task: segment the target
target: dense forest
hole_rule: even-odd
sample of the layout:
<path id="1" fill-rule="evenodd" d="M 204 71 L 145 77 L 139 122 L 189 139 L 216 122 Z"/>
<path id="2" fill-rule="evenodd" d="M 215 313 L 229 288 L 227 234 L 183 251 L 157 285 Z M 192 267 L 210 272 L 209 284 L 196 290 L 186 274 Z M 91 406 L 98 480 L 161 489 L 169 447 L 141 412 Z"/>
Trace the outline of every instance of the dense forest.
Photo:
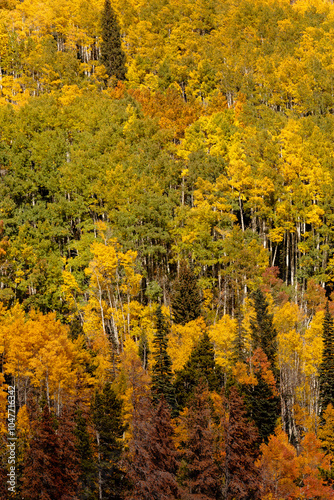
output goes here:
<path id="1" fill-rule="evenodd" d="M 334 500 L 334 5 L 326 0 L 87 0 L 0 0 L 0 499 L 51 500 Z"/>

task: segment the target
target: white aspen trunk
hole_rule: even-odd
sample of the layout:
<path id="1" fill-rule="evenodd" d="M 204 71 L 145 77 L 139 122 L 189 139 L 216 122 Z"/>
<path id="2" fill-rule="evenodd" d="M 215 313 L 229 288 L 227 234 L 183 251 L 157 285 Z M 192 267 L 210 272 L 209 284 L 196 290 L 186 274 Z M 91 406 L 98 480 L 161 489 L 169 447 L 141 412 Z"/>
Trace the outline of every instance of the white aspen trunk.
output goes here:
<path id="1" fill-rule="evenodd" d="M 98 299 L 100 308 L 101 317 L 103 332 L 104 336 L 106 336 L 105 324 L 105 320 L 103 308 L 102 295 L 102 288 L 99 281 L 97 274 L 98 273 L 94 273 L 96 277 L 98 288 L 99 295 Z"/>
<path id="2" fill-rule="evenodd" d="M 46 380 L 45 378 L 46 383 L 46 387 L 47 403 L 50 410 L 50 399 L 49 388 L 48 373 L 48 369 L 47 367 L 46 376 Z"/>
<path id="3" fill-rule="evenodd" d="M 242 230 L 244 233 L 245 229 L 244 223 L 243 206 L 242 201 L 240 196 L 240 192 L 239 194 L 239 206 L 240 212 L 241 224 Z"/>

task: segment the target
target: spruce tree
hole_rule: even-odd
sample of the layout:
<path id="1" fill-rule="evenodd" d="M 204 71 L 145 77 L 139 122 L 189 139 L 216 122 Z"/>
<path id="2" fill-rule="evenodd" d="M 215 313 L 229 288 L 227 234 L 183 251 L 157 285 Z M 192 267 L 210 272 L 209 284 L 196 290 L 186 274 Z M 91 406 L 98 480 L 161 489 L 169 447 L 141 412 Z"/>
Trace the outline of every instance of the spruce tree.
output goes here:
<path id="1" fill-rule="evenodd" d="M 263 293 L 259 288 L 253 294 L 253 298 L 256 315 L 256 320 L 251 322 L 252 334 L 253 340 L 256 348 L 261 347 L 272 366 L 273 371 L 275 371 L 274 364 L 277 348 L 276 343 L 277 333 L 273 325 L 273 315 L 268 313 L 268 303 Z M 276 377 L 277 379 L 277 373 L 275 373 Z"/>
<path id="2" fill-rule="evenodd" d="M 122 437 L 125 430 L 122 419 L 122 403 L 116 395 L 109 382 L 107 382 L 104 387 L 102 393 L 96 393 L 92 408 L 92 415 L 97 437 L 98 461 L 98 473 L 99 499 L 108 499 L 119 500 L 122 498 L 123 482 L 124 475 L 121 469 L 120 464 L 123 448 Z"/>
<path id="3" fill-rule="evenodd" d="M 114 11 L 111 6 L 110 0 L 105 0 L 102 16 L 102 32 L 101 55 L 101 61 L 105 67 L 109 77 L 114 77 L 118 80 L 124 80 L 126 75 L 125 62 L 126 58 L 121 45 L 121 38 L 119 25 Z"/>
<path id="4" fill-rule="evenodd" d="M 273 434 L 277 424 L 277 420 L 280 416 L 280 401 L 279 396 L 273 393 L 271 388 L 259 373 L 257 376 L 258 385 L 252 386 L 248 385 L 245 395 L 245 399 L 248 407 L 250 417 L 251 417 L 257 427 L 261 439 L 267 441 L 268 437 Z"/>
<path id="5" fill-rule="evenodd" d="M 212 429 L 212 423 L 210 407 L 210 398 L 207 384 L 201 381 L 199 385 L 196 387 L 194 395 L 189 404 L 189 410 L 185 419 L 186 435 L 187 437 L 184 444 L 184 457 L 185 465 L 181 474 L 182 484 L 186 486 L 189 494 L 189 500 L 209 500 L 218 498 L 221 487 L 221 474 L 218 466 L 214 458 L 214 437 Z"/>
<path id="6" fill-rule="evenodd" d="M 258 448 L 259 437 L 256 428 L 247 418 L 244 403 L 237 389 L 233 386 L 231 389 L 228 404 L 228 418 L 225 422 L 225 475 L 224 500 L 254 500 L 259 498 L 260 482 L 259 471 L 255 464 L 257 458 L 259 453 Z"/>
<path id="7" fill-rule="evenodd" d="M 177 406 L 177 410 L 180 411 L 185 407 L 189 398 L 200 381 L 201 379 L 207 383 L 210 391 L 220 391 L 222 384 L 222 371 L 220 367 L 216 365 L 213 345 L 206 331 L 198 343 L 193 349 L 189 358 L 182 370 L 176 373 L 175 384 L 174 383 Z"/>
<path id="8" fill-rule="evenodd" d="M 321 412 L 324 412 L 330 402 L 334 407 L 334 326 L 333 319 L 329 311 L 329 306 L 327 301 L 326 309 L 323 324 L 323 331 L 322 335 L 323 341 L 323 348 L 322 361 L 320 369 L 320 398 Z"/>
<path id="9" fill-rule="evenodd" d="M 74 431 L 76 439 L 76 445 L 79 469 L 79 480 L 81 487 L 80 499 L 84 500 L 93 500 L 96 496 L 96 488 L 95 484 L 96 472 L 96 464 L 94 460 L 92 442 L 87 427 L 87 420 L 80 409 L 76 412 L 75 419 L 76 426 Z"/>
<path id="10" fill-rule="evenodd" d="M 175 408 L 175 397 L 174 388 L 172 382 L 172 361 L 167 351 L 168 341 L 168 336 L 167 327 L 160 307 L 159 305 L 156 315 L 156 331 L 153 342 L 154 349 L 153 354 L 154 363 L 152 369 L 152 391 L 153 401 L 157 404 L 163 395 L 167 403 L 171 409 Z"/>
<path id="11" fill-rule="evenodd" d="M 183 325 L 190 321 L 195 319 L 201 315 L 201 299 L 196 278 L 191 268 L 190 268 L 185 261 L 181 262 L 179 276 L 174 285 L 174 287 L 171 304 L 173 321 L 177 324 L 181 324 Z"/>

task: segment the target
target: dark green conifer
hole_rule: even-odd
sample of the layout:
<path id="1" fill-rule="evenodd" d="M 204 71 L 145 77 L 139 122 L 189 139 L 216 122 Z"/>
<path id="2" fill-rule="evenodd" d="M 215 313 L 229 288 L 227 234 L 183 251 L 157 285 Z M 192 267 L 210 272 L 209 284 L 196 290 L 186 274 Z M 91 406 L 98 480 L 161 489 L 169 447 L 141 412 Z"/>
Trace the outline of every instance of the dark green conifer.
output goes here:
<path id="1" fill-rule="evenodd" d="M 110 0 L 105 0 L 102 16 L 102 32 L 101 55 L 101 61 L 105 67 L 109 77 L 114 77 L 118 80 L 124 80 L 126 72 L 125 65 L 125 55 L 121 46 L 121 37 L 118 22 L 114 11 L 111 6 Z"/>
<path id="2" fill-rule="evenodd" d="M 273 325 L 273 315 L 268 313 L 268 303 L 263 293 L 259 288 L 254 292 L 253 297 L 254 305 L 256 313 L 256 320 L 251 323 L 252 333 L 253 340 L 256 348 L 261 347 L 272 366 L 274 372 L 274 363 L 276 352 L 276 343 L 277 333 Z"/>
<path id="3" fill-rule="evenodd" d="M 196 278 L 192 270 L 184 260 L 181 264 L 180 269 L 179 276 L 174 285 L 174 289 L 171 304 L 173 321 L 178 324 L 184 324 L 199 317 L 201 313 L 201 299 Z"/>
<path id="4" fill-rule="evenodd" d="M 322 361 L 320 369 L 320 395 L 321 413 L 325 410 L 330 402 L 334 407 L 334 325 L 332 316 L 329 311 L 328 301 L 327 304 L 323 324 L 323 331 L 322 335 L 323 339 L 323 348 Z"/>
<path id="5" fill-rule="evenodd" d="M 124 475 L 120 467 L 120 462 L 123 449 L 122 437 L 125 430 L 122 419 L 122 403 L 116 395 L 109 382 L 104 387 L 102 393 L 96 393 L 92 408 L 93 421 L 96 429 L 98 454 L 98 472 L 99 494 L 99 499 L 107 499 L 120 500 L 122 497 L 122 491 L 124 487 Z"/>
<path id="6" fill-rule="evenodd" d="M 81 410 L 78 410 L 75 417 L 76 426 L 75 429 L 77 456 L 78 455 L 80 475 L 79 476 L 79 481 L 81 485 L 81 489 L 80 498 L 83 500 L 91 500 L 96 497 L 96 488 L 95 484 L 96 472 L 96 465 L 94 459 L 92 444 L 90 436 L 87 427 L 87 421 Z"/>
<path id="7" fill-rule="evenodd" d="M 175 392 L 178 411 L 181 411 L 186 405 L 189 398 L 193 393 L 195 388 L 199 383 L 202 380 L 207 383 L 210 391 L 220 391 L 222 384 L 222 372 L 219 366 L 216 366 L 213 345 L 209 338 L 208 334 L 205 332 L 203 336 L 198 343 L 193 349 L 191 354 L 183 369 L 176 373 L 175 386 Z"/>
<path id="8" fill-rule="evenodd" d="M 254 386 L 247 386 L 245 397 L 251 419 L 253 420 L 257 427 L 260 438 L 266 441 L 270 435 L 274 433 L 280 413 L 280 400 L 277 395 L 273 394 L 272 390 L 262 377 L 258 372 L 257 377 L 258 384 Z"/>
<path id="9" fill-rule="evenodd" d="M 168 341 L 167 328 L 160 306 L 159 305 L 156 315 L 156 333 L 153 342 L 154 350 L 153 354 L 154 364 L 152 368 L 152 389 L 153 401 L 157 404 L 163 395 L 170 409 L 175 408 L 175 403 L 174 388 L 172 382 L 172 362 L 167 350 Z"/>

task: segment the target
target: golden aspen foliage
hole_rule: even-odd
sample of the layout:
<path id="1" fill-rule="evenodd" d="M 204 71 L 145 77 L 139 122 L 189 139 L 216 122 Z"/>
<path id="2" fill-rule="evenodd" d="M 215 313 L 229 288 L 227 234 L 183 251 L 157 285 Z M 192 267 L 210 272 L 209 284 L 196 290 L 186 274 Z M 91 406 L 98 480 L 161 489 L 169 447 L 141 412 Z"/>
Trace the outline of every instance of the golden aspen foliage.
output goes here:
<path id="1" fill-rule="evenodd" d="M 85 317 L 84 330 L 88 339 L 94 343 L 98 342 L 107 348 L 108 342 L 98 337 L 107 338 L 107 327 L 112 334 L 112 338 L 117 350 L 122 350 L 122 343 L 130 332 L 131 312 L 131 300 L 137 295 L 142 276 L 136 271 L 136 252 L 130 250 L 125 253 L 121 251 L 116 239 L 105 238 L 105 243 L 95 241 L 92 245 L 91 250 L 93 258 L 85 272 L 90 277 L 89 300 L 84 310 Z"/>
<path id="2" fill-rule="evenodd" d="M 210 339 L 213 342 L 215 351 L 215 360 L 217 364 L 223 368 L 224 372 L 226 372 L 230 369 L 232 362 L 233 348 L 237 330 L 237 319 L 232 318 L 228 315 L 224 315 L 219 321 L 210 327 L 209 327 L 208 331 Z"/>
<path id="3" fill-rule="evenodd" d="M 78 365 L 81 361 L 77 357 L 83 348 L 78 339 L 76 344 L 71 341 L 68 335 L 69 331 L 68 327 L 61 324 L 54 313 L 45 314 L 32 310 L 27 316 L 21 306 L 17 304 L 1 316 L 4 365 L 4 373 L 15 378 L 19 404 L 20 406 L 26 401 L 28 389 L 30 385 L 45 391 L 48 400 L 59 406 L 69 395 L 75 392 L 77 380 L 77 373 L 81 371 Z"/>
<path id="4" fill-rule="evenodd" d="M 201 317 L 191 321 L 184 325 L 178 324 L 173 324 L 169 335 L 167 351 L 172 361 L 173 371 L 178 371 L 182 369 L 189 357 L 193 348 L 206 330 L 206 325 L 203 318 Z"/>

